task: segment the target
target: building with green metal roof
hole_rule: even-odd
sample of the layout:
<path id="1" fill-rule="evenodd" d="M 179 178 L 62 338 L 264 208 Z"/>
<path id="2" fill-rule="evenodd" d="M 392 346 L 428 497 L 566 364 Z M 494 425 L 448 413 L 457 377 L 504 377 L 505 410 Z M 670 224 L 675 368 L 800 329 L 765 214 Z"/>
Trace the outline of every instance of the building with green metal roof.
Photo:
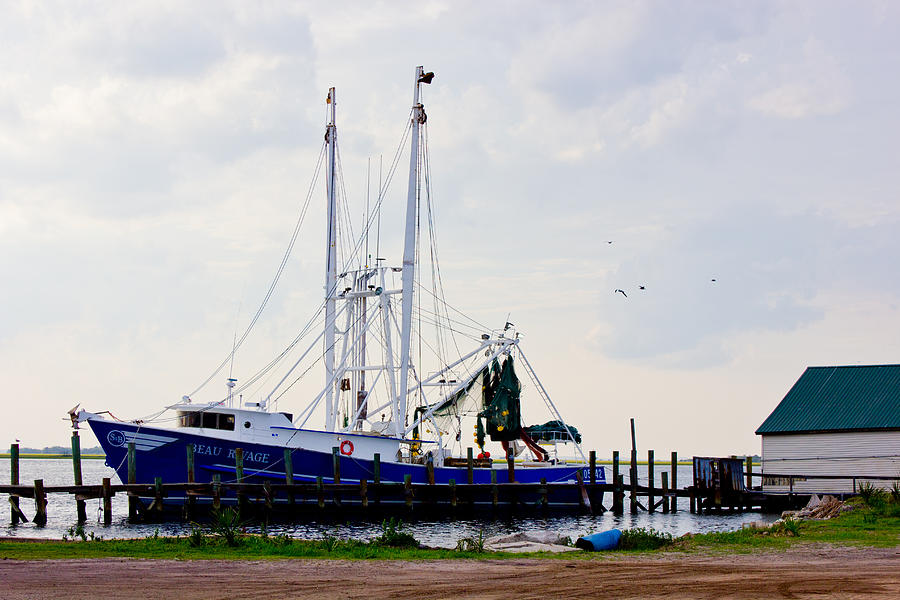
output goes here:
<path id="1" fill-rule="evenodd" d="M 755 432 L 762 437 L 763 488 L 767 491 L 850 493 L 862 482 L 868 481 L 881 487 L 891 487 L 893 480 L 900 480 L 900 365 L 848 366 L 809 367 Z"/>

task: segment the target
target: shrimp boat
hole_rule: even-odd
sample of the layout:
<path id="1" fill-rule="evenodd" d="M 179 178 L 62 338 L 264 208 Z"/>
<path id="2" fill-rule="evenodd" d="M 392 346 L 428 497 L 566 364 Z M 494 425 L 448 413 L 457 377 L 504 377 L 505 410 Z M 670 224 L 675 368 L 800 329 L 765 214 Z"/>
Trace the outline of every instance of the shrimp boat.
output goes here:
<path id="1" fill-rule="evenodd" d="M 228 374 L 225 394 L 203 403 L 193 397 L 234 359 L 239 343 L 201 387 L 151 418 L 121 421 L 106 411 L 94 413 L 76 408 L 69 413 L 74 428 L 87 422 L 106 453 L 106 462 L 124 483 L 128 481 L 127 450 L 133 446 L 135 483 L 188 481 L 187 453 L 192 449 L 195 482 L 237 481 L 236 457 L 241 454 L 243 483 L 333 481 L 336 456 L 343 482 L 372 481 L 377 467 L 382 482 L 426 483 L 429 471 L 436 485 L 467 481 L 469 459 L 475 452 L 473 483 L 491 483 L 493 469 L 507 469 L 507 457 L 518 456 L 514 478 L 520 483 L 575 482 L 579 471 L 586 481 L 590 476 L 576 428 L 566 425 L 522 350 L 520 336 L 512 322 L 493 330 L 476 324 L 445 303 L 435 248 L 420 250 L 421 241 L 434 242 L 425 110 L 420 96 L 435 75 L 417 66 L 411 115 L 386 182 L 380 186 L 374 209 L 366 212 L 363 235 L 349 243 L 338 238 L 341 205 L 337 196 L 341 188 L 334 87 L 326 99 L 326 129 L 319 164 L 325 163 L 327 214 L 324 297 L 308 324 L 278 357 L 242 384 Z M 385 259 L 368 254 L 369 231 L 380 221 L 380 207 L 408 140 L 410 150 L 402 265 L 388 266 Z M 325 383 L 296 415 L 279 408 L 291 399 L 293 385 L 312 377 L 312 367 L 322 361 Z M 516 371 L 527 373 L 526 391 L 543 405 L 546 423 L 529 428 L 522 425 L 523 413 L 532 416 L 534 409 L 522 410 L 523 384 Z M 418 259 L 431 255 L 431 288 L 427 288 Z M 422 341 L 430 325 L 437 331 L 437 342 Z M 602 465 L 594 473 L 597 482 L 606 482 Z M 430 355 L 430 364 L 413 364 L 425 355 Z M 422 222 L 429 226 L 429 235 L 419 235 Z M 460 351 L 461 338 L 471 345 L 469 351 Z M 560 444 L 568 454 L 568 460 L 556 451 Z M 490 459 L 491 447 L 499 460 Z"/>

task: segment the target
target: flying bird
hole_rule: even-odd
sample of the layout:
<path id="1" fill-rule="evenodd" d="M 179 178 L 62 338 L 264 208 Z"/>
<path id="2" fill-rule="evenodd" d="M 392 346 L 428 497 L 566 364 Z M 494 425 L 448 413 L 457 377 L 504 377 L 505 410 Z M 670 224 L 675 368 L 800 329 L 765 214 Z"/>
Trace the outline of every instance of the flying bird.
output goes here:
<path id="1" fill-rule="evenodd" d="M 711 282 L 715 282 L 717 281 L 714 277 L 713 279 L 712 277 Z"/>
<path id="2" fill-rule="evenodd" d="M 613 293 L 622 293 L 624 297 L 628 298 L 627 297 L 627 294 L 621 289 L 617 289 L 613 291 L 615 292 Z"/>
<path id="3" fill-rule="evenodd" d="M 639 285 L 639 289 L 641 290 L 645 290 L 647 288 L 643 285 Z"/>
<path id="4" fill-rule="evenodd" d="M 614 241 L 608 241 L 605 243 L 610 244 L 614 243 L 612 242 Z"/>

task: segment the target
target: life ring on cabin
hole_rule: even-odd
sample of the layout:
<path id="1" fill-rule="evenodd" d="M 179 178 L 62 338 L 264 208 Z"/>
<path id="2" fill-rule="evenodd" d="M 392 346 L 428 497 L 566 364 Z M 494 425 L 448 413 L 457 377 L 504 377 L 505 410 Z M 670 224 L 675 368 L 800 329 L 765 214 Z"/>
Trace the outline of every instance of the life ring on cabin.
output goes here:
<path id="1" fill-rule="evenodd" d="M 351 456 L 354 450 L 354 446 L 351 440 L 343 440 L 340 445 L 340 452 L 342 455 Z"/>

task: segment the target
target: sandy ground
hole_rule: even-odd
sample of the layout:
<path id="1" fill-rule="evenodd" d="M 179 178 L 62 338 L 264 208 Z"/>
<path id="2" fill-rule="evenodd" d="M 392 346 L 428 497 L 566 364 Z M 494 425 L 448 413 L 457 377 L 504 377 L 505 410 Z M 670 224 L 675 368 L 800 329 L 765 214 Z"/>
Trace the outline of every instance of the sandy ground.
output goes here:
<path id="1" fill-rule="evenodd" d="M 0 595 L 4 600 L 126 598 L 179 600 L 312 598 L 319 599 L 378 598 L 414 599 L 429 598 L 529 599 L 602 598 L 732 599 L 781 598 L 900 599 L 900 549 L 860 549 L 811 546 L 780 553 L 728 556 L 703 556 L 666 553 L 649 557 L 599 557 L 595 560 L 536 559 L 516 560 L 364 561 L 290 560 L 256 561 L 194 561 L 115 559 L 39 561 L 0 560 Z"/>

